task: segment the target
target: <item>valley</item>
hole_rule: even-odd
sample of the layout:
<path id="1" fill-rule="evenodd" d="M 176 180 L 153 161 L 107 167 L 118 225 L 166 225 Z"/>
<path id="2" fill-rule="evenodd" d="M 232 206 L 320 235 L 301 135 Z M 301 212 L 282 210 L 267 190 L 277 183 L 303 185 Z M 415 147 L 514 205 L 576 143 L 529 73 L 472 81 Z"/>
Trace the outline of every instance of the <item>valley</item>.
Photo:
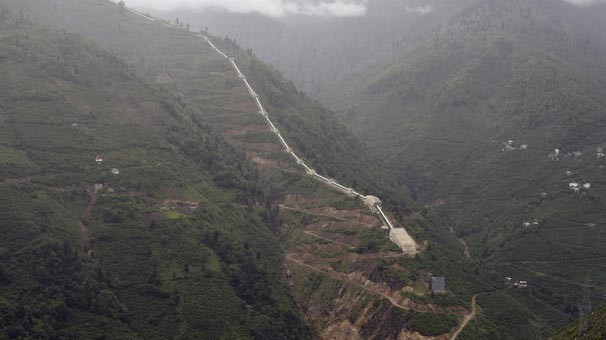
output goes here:
<path id="1" fill-rule="evenodd" d="M 0 338 L 222 339 L 529 339 L 598 336 L 606 282 L 603 251 L 605 186 L 603 146 L 606 78 L 596 70 L 606 65 L 606 41 L 600 33 L 604 23 L 593 24 L 606 7 L 596 4 L 593 11 L 555 0 L 433 1 L 422 8 L 413 0 L 372 2 L 365 16 L 348 18 L 299 18 L 288 24 L 254 14 L 152 13 L 104 0 L 0 0 L 0 220 L 4 238 L 0 244 Z M 215 26 L 230 33 L 223 39 L 211 33 Z M 263 27 L 284 28 L 264 34 Z"/>

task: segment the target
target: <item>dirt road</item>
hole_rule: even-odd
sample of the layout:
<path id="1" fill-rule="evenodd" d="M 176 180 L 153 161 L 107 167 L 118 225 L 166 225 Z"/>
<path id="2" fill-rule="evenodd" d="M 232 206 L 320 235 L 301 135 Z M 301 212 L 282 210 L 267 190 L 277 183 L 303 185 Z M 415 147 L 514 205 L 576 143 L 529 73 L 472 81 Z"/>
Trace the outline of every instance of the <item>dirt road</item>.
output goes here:
<path id="1" fill-rule="evenodd" d="M 468 323 L 476 317 L 478 308 L 477 302 L 476 302 L 478 294 L 477 294 L 472 297 L 472 308 L 471 313 L 465 316 L 461 323 L 459 325 L 456 331 L 449 340 L 456 340 L 459 335 L 462 331 L 468 324 Z"/>

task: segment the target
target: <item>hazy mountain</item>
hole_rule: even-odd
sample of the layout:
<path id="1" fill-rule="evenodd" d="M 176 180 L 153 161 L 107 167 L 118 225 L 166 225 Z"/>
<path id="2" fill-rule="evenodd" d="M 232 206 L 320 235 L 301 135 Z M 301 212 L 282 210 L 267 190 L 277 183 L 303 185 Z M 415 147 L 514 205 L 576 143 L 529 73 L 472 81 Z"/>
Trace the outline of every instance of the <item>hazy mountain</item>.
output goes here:
<path id="1" fill-rule="evenodd" d="M 151 12 L 161 17 L 173 20 L 179 19 L 197 29 L 207 28 L 215 35 L 235 37 L 240 44 L 246 48 L 251 48 L 259 58 L 277 68 L 300 88 L 315 97 L 324 98 L 327 92 L 331 91 L 339 77 L 361 64 L 387 54 L 391 51 L 409 47 L 410 41 L 416 40 L 475 0 L 458 0 L 454 1 L 434 0 L 428 1 L 406 0 L 372 0 L 367 3 L 367 11 L 364 16 L 344 17 L 326 17 L 295 15 L 273 18 L 258 14 L 240 14 L 214 10 L 197 11 Z"/>
<path id="2" fill-rule="evenodd" d="M 553 1 L 370 1 L 366 17 L 331 18 L 296 16 L 271 19 L 258 15 L 164 13 L 157 14 L 238 39 L 211 39 L 237 61 L 285 137 L 304 158 L 319 171 L 367 193 L 380 195 L 393 219 L 407 228 L 422 249 L 414 259 L 398 256 L 377 219 L 358 201 L 349 199 L 310 179 L 282 150 L 229 63 L 192 32 L 153 22 L 105 0 L 4 0 L 14 11 L 2 10 L 0 127 L 1 226 L 8 236 L 0 246 L 3 328 L 8 337 L 93 338 L 102 333 L 111 338 L 267 338 L 354 337 L 377 339 L 417 336 L 449 338 L 462 329 L 458 339 L 522 339 L 550 335 L 603 298 L 602 250 L 604 213 L 603 160 L 596 157 L 604 131 L 606 77 L 596 70 L 604 69 L 603 7 L 580 7 Z M 271 61 L 297 83 L 331 101 L 343 122 L 284 78 L 276 69 L 259 61 L 254 54 Z M 431 275 L 446 276 L 447 294 L 431 293 Z M 578 192 L 568 189 L 571 181 L 591 186 Z M 561 149 L 558 161 L 548 158 L 555 148 Z M 266 46 L 246 51 L 237 44 Z M 528 281 L 529 288 L 514 287 L 513 282 Z M 413 201 L 406 186 L 411 187 L 420 204 Z"/>

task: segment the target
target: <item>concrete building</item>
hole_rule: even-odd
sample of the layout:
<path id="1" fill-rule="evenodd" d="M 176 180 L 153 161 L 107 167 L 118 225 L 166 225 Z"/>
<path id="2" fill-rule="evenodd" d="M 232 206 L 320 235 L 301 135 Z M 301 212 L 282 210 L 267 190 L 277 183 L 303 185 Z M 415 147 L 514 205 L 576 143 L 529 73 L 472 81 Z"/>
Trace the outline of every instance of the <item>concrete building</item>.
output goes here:
<path id="1" fill-rule="evenodd" d="M 400 247 L 405 254 L 412 256 L 416 255 L 416 244 L 404 228 L 395 228 L 390 230 L 389 235 L 391 241 Z"/>
<path id="2" fill-rule="evenodd" d="M 433 293 L 446 293 L 445 282 L 445 277 L 443 276 L 432 276 L 431 279 L 431 287 L 430 287 Z"/>

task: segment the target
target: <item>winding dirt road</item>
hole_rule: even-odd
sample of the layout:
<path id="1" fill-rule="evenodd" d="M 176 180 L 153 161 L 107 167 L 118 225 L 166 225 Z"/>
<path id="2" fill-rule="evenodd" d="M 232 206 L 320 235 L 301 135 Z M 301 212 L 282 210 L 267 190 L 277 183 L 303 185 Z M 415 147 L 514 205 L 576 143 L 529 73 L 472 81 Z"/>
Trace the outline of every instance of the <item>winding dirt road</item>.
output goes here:
<path id="1" fill-rule="evenodd" d="M 464 317 L 464 318 L 453 335 L 451 336 L 450 340 L 456 340 L 459 335 L 468 324 L 471 321 L 476 317 L 478 309 L 478 306 L 476 301 L 479 294 L 477 294 L 472 297 L 472 308 L 471 313 L 470 313 Z"/>

